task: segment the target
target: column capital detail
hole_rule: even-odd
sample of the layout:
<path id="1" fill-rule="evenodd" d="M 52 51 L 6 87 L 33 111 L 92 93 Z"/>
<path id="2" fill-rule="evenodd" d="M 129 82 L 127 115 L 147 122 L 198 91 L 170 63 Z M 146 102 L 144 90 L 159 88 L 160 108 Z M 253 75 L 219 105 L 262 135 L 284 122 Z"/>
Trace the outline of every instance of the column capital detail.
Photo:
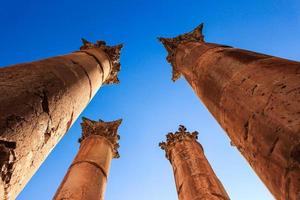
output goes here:
<path id="1" fill-rule="evenodd" d="M 118 128 L 120 125 L 122 121 L 122 119 L 117 120 L 109 122 L 104 122 L 103 120 L 95 121 L 91 120 L 87 118 L 83 117 L 83 120 L 81 124 L 82 130 L 82 136 L 79 140 L 79 142 L 81 142 L 86 138 L 92 135 L 97 135 L 105 137 L 111 144 L 112 146 L 113 156 L 114 158 L 118 158 L 120 157 L 118 151 L 119 145 L 118 140 L 119 142 L 120 137 L 117 132 L 118 132 Z"/>
<path id="2" fill-rule="evenodd" d="M 181 125 L 179 125 L 178 131 L 177 131 L 174 133 L 171 132 L 166 135 L 167 140 L 165 141 L 167 142 L 160 142 L 159 145 L 161 148 L 162 149 L 166 151 L 166 157 L 169 159 L 168 153 L 170 149 L 176 145 L 176 143 L 181 142 L 185 140 L 195 140 L 195 142 L 198 138 L 198 132 L 196 131 L 192 132 L 188 132 L 185 126 Z"/>
<path id="3" fill-rule="evenodd" d="M 196 27 L 193 31 L 179 35 L 179 36 L 172 38 L 164 38 L 160 37 L 158 38 L 159 40 L 164 46 L 168 53 L 167 60 L 172 65 L 173 69 L 172 80 L 175 81 L 179 78 L 180 78 L 181 74 L 176 68 L 175 64 L 175 60 L 176 50 L 179 44 L 189 42 L 199 42 L 204 43 L 204 36 L 202 32 L 204 24 L 202 22 L 200 25 Z"/>
<path id="4" fill-rule="evenodd" d="M 123 44 L 121 44 L 113 46 L 108 46 L 105 41 L 99 40 L 94 43 L 90 42 L 83 38 L 82 37 L 82 41 L 83 45 L 80 48 L 80 50 L 86 50 L 94 48 L 98 48 L 104 51 L 108 56 L 111 62 L 112 66 L 112 67 L 109 78 L 104 82 L 104 84 L 108 84 L 119 83 L 120 82 L 117 76 L 121 66 L 120 63 L 120 55 L 121 49 L 123 46 Z"/>

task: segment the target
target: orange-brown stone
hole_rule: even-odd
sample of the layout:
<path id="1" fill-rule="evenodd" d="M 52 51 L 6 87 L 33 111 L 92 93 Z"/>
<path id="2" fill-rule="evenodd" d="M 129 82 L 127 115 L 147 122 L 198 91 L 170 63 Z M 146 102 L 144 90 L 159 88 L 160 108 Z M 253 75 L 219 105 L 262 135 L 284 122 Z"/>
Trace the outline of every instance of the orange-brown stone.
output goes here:
<path id="1" fill-rule="evenodd" d="M 173 168 L 177 191 L 179 200 L 225 200 L 230 200 L 226 192 L 221 183 L 215 174 L 204 154 L 202 146 L 197 141 L 197 137 L 198 133 L 196 132 L 191 133 L 187 132 L 185 127 L 181 125 L 178 131 L 174 133 L 167 134 L 167 141 L 160 143 L 161 148 L 166 151 L 166 156 L 169 160 Z"/>
<path id="2" fill-rule="evenodd" d="M 98 41 L 95 45 L 84 40 L 84 44 L 79 51 L 64 55 L 33 62 L 0 68 L 0 167 L 1 171 L 0 188 L 0 199 L 15 199 L 18 194 L 29 180 L 50 152 L 74 122 L 98 90 L 102 84 L 114 83 L 118 83 L 117 74 L 120 68 L 119 61 L 119 57 L 121 45 L 112 47 L 106 46 L 104 42 Z"/>
<path id="3" fill-rule="evenodd" d="M 110 122 L 94 121 L 84 118 L 82 125 L 82 137 L 79 142 L 81 142 L 79 151 L 76 156 L 55 195 L 54 200 L 104 200 L 104 196 L 110 165 L 112 158 L 118 158 L 119 155 L 117 150 L 119 146 L 118 144 L 119 136 L 117 133 L 117 129 L 121 123 L 121 120 Z"/>
<path id="4" fill-rule="evenodd" d="M 217 44 L 206 43 L 202 34 L 202 24 L 192 32 L 170 39 L 160 38 L 169 53 L 168 60 L 173 65 L 173 81 L 183 75 L 206 106 L 230 137 L 233 143 L 239 150 L 272 193 L 276 199 L 289 200 L 300 200 L 300 63 L 298 62 Z"/>

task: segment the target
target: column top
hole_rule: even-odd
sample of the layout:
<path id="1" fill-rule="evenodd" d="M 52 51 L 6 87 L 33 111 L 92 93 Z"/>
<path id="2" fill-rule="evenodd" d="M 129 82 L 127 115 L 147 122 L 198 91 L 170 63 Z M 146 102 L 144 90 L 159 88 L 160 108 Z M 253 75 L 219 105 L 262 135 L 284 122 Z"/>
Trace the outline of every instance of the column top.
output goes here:
<path id="1" fill-rule="evenodd" d="M 172 80 L 175 81 L 179 78 L 181 74 L 180 73 L 177 69 L 176 71 L 175 62 L 175 58 L 176 50 L 179 44 L 185 43 L 188 42 L 196 42 L 205 43 L 204 38 L 203 32 L 203 28 L 204 24 L 202 23 L 195 28 L 195 29 L 190 32 L 185 33 L 180 35 L 173 38 L 166 38 L 160 37 L 158 38 L 159 40 L 164 46 L 168 53 L 167 60 L 172 66 L 173 67 Z"/>
<path id="2" fill-rule="evenodd" d="M 120 137 L 117 132 L 118 128 L 122 121 L 122 119 L 117 120 L 109 122 L 105 122 L 102 120 L 96 121 L 83 117 L 82 120 L 83 120 L 81 124 L 82 130 L 82 136 L 79 140 L 79 142 L 83 141 L 86 138 L 92 135 L 97 135 L 105 137 L 111 144 L 112 146 L 113 156 L 114 158 L 118 158 L 120 157 L 118 151 L 119 145 L 118 140 L 119 142 Z"/>
<path id="3" fill-rule="evenodd" d="M 181 125 L 179 125 L 178 131 L 177 131 L 174 133 L 171 132 L 166 135 L 167 140 L 165 141 L 167 142 L 160 142 L 159 145 L 161 148 L 161 149 L 166 151 L 166 157 L 169 159 L 168 153 L 170 149 L 176 145 L 176 143 L 183 142 L 181 141 L 188 140 L 195 140 L 195 142 L 198 138 L 198 132 L 196 131 L 192 132 L 188 132 L 185 126 Z"/>
<path id="4" fill-rule="evenodd" d="M 82 37 L 82 41 L 83 45 L 80 48 L 80 50 L 85 50 L 94 48 L 98 48 L 104 51 L 108 56 L 112 64 L 112 69 L 110 73 L 110 77 L 105 81 L 106 84 L 119 83 L 119 80 L 117 76 L 119 71 L 120 71 L 120 55 L 121 49 L 123 46 L 123 44 L 116 45 L 114 46 L 110 46 L 106 45 L 106 42 L 101 40 L 96 41 L 96 43 L 89 42 L 89 41 L 83 38 Z"/>

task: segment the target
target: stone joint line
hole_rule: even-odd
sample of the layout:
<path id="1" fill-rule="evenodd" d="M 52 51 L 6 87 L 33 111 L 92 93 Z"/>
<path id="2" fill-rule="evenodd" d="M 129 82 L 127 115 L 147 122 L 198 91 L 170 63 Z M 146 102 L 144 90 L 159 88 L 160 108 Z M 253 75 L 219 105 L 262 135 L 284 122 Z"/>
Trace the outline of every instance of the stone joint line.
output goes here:
<path id="1" fill-rule="evenodd" d="M 76 165 L 78 165 L 82 163 L 87 163 L 92 165 L 99 169 L 100 169 L 100 170 L 103 174 L 106 180 L 108 176 L 107 174 L 102 167 L 95 162 L 91 161 L 77 161 L 73 163 L 72 163 L 69 168 L 70 169 Z"/>

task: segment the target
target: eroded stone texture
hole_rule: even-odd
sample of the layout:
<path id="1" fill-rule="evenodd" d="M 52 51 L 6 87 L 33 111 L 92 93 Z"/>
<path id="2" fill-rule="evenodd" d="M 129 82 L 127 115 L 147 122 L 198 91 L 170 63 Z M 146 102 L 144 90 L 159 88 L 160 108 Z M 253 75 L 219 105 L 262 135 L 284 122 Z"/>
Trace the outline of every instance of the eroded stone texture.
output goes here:
<path id="1" fill-rule="evenodd" d="M 80 140 L 80 147 L 79 151 L 71 165 L 68 171 L 56 193 L 54 200 L 104 200 L 104 196 L 110 165 L 112 158 L 118 158 L 119 156 L 118 150 L 119 146 L 118 142 L 120 138 L 117 132 L 118 128 L 122 121 L 120 120 L 109 122 L 104 122 L 101 120 L 97 121 L 93 121 L 83 117 L 82 128 L 82 137 Z"/>
<path id="2" fill-rule="evenodd" d="M 204 42 L 202 32 L 202 24 L 193 31 L 172 39 L 160 39 L 165 46 L 169 53 L 168 60 L 173 65 L 174 81 L 182 74 L 186 79 L 199 97 L 230 137 L 233 143 L 239 150 L 272 193 L 276 199 L 295 200 L 300 200 L 300 63 L 293 61 L 267 55 L 221 45 Z"/>
<path id="3" fill-rule="evenodd" d="M 85 41 L 80 51 L 69 54 L 29 63 L 15 65 L 10 67 L 0 68 L 0 167 L 1 171 L 0 190 L 0 199 L 14 199 L 32 176 L 53 148 L 67 131 L 98 90 L 102 84 L 118 82 L 116 75 L 119 70 L 119 57 L 121 46 L 108 47 L 101 41 L 94 44 Z"/>
<path id="4" fill-rule="evenodd" d="M 162 149 L 166 151 L 166 156 L 169 160 L 173 168 L 177 191 L 179 200 L 225 200 L 230 200 L 226 192 L 221 183 L 215 174 L 204 154 L 202 146 L 197 141 L 198 136 L 198 132 L 189 133 L 184 126 L 180 125 L 178 131 L 174 133 L 167 134 L 167 141 L 159 144 Z"/>

